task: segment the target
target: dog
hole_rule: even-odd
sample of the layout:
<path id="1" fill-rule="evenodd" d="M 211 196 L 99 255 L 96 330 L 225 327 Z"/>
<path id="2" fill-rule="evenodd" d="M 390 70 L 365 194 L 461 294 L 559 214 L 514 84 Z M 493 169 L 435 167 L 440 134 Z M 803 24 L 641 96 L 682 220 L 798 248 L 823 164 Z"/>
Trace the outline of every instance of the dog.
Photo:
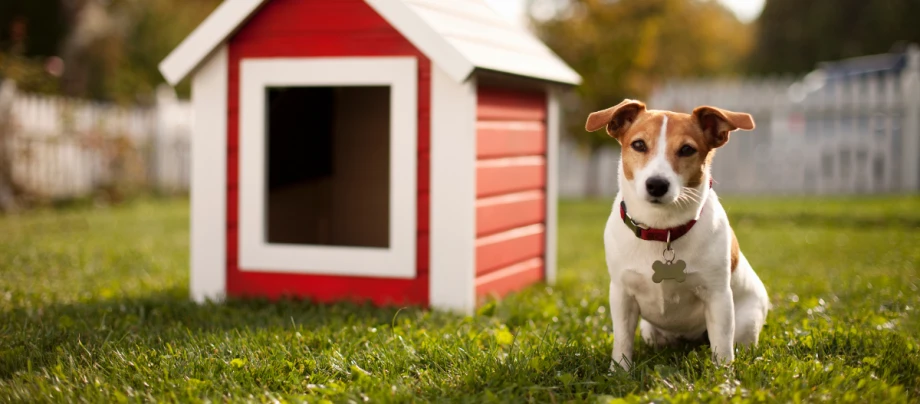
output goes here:
<path id="1" fill-rule="evenodd" d="M 614 337 L 611 368 L 631 369 L 636 327 L 644 341 L 655 348 L 684 342 L 709 340 L 715 364 L 728 364 L 734 360 L 734 346 L 756 346 L 769 309 L 767 290 L 741 251 L 726 214 L 713 189 L 710 168 L 716 149 L 725 145 L 734 130 L 753 130 L 755 125 L 751 115 L 708 106 L 696 107 L 691 114 L 647 109 L 643 102 L 627 99 L 615 106 L 589 114 L 585 127 L 590 133 L 603 129 L 621 144 L 622 151 L 618 171 L 619 191 L 604 230 L 606 262 L 610 277 L 609 301 Z"/>

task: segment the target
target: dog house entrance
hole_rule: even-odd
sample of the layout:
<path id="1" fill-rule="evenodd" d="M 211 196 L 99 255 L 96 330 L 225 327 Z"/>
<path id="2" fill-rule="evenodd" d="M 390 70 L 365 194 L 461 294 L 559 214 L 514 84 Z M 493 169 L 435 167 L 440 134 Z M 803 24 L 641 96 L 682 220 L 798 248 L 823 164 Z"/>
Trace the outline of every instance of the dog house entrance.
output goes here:
<path id="1" fill-rule="evenodd" d="M 340 87 L 266 87 L 266 202 L 265 200 L 267 243 L 386 248 L 390 247 L 390 86 L 344 86 Z"/>
<path id="2" fill-rule="evenodd" d="M 418 67 L 414 57 L 243 59 L 240 63 L 238 174 L 238 263 L 242 271 L 256 271 L 412 278 L 416 275 L 417 211 L 417 79 Z"/>

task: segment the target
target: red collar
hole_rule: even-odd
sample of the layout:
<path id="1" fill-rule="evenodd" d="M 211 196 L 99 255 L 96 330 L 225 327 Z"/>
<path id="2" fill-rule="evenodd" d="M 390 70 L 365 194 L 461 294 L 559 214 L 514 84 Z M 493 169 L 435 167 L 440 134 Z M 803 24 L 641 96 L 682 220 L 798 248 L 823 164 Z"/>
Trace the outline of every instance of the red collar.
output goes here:
<path id="1" fill-rule="evenodd" d="M 662 229 L 649 228 L 634 221 L 627 213 L 625 201 L 621 201 L 620 208 L 620 215 L 625 224 L 638 238 L 649 241 L 672 242 L 678 239 L 690 231 L 697 221 L 696 218 L 680 226 Z M 710 179 L 710 189 L 712 186 L 712 179 Z"/>

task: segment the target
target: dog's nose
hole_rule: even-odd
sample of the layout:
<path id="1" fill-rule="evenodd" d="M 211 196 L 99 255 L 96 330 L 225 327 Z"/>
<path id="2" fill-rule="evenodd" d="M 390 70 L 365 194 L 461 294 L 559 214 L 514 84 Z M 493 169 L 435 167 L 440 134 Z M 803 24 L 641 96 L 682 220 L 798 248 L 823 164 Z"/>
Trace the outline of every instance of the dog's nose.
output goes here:
<path id="1" fill-rule="evenodd" d="M 646 182 L 646 189 L 649 194 L 654 197 L 660 197 L 664 195 L 668 192 L 669 186 L 669 181 L 661 177 L 651 177 Z"/>

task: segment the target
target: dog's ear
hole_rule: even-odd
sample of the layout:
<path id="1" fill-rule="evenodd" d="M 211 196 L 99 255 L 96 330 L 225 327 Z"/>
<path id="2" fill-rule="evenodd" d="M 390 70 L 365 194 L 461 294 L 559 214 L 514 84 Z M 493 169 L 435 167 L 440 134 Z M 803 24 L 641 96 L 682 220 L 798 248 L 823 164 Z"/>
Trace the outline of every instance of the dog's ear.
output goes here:
<path id="1" fill-rule="evenodd" d="M 646 105 L 639 101 L 627 99 L 615 106 L 599 111 L 591 113 L 588 117 L 585 127 L 586 131 L 593 132 L 605 127 L 608 134 L 620 141 L 622 136 L 639 115 L 646 110 Z"/>
<path id="2" fill-rule="evenodd" d="M 755 127 L 754 120 L 750 114 L 730 111 L 710 106 L 701 106 L 694 109 L 692 114 L 697 123 L 710 142 L 713 147 L 720 147 L 728 142 L 730 132 L 738 129 L 747 130 L 753 130 Z"/>

